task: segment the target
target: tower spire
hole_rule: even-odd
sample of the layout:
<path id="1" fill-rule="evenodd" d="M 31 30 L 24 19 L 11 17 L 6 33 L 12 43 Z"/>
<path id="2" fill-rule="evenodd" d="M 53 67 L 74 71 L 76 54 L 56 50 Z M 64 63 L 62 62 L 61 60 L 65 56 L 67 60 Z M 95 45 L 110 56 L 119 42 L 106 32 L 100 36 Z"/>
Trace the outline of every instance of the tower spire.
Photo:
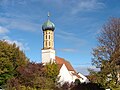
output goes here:
<path id="1" fill-rule="evenodd" d="M 50 15 L 49 11 L 47 16 L 48 18 L 48 20 L 42 25 L 43 35 L 43 43 L 42 56 L 42 63 L 47 63 L 56 61 L 55 60 L 55 56 L 54 43 L 54 32 L 55 26 L 49 19 Z"/>

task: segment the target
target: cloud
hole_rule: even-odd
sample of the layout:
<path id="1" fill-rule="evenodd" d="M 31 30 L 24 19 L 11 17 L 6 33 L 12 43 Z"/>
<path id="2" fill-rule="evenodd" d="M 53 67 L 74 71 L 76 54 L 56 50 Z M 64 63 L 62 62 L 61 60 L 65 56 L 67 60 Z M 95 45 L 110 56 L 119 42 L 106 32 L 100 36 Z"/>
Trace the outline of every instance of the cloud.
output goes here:
<path id="1" fill-rule="evenodd" d="M 17 4 L 18 4 L 22 5 L 26 3 L 26 0 L 16 0 L 18 1 L 14 0 L 1 0 L 0 3 L 0 5 L 4 6 L 11 5 L 11 6 Z"/>
<path id="2" fill-rule="evenodd" d="M 72 14 L 75 14 L 80 12 L 81 11 L 92 11 L 104 8 L 105 6 L 105 4 L 101 2 L 98 1 L 100 0 L 77 0 L 77 3 L 76 1 L 75 5 L 72 10 Z"/>
<path id="3" fill-rule="evenodd" d="M 27 31 L 33 31 L 31 32 L 36 31 L 36 27 L 40 27 L 40 25 L 28 22 L 20 20 L 14 20 L 16 21 L 12 22 L 8 25 L 5 27 L 12 29 L 17 29 Z"/>
<path id="4" fill-rule="evenodd" d="M 66 52 L 76 52 L 78 50 L 71 48 L 62 48 L 58 50 L 61 50 L 59 51 Z"/>
<path id="5" fill-rule="evenodd" d="M 76 44 L 80 44 L 81 42 L 81 45 L 85 43 L 85 40 L 83 40 L 78 37 L 73 33 L 67 32 L 62 30 L 58 30 L 60 31 L 56 32 L 56 37 L 58 37 L 65 40 L 67 42 L 75 43 Z"/>
<path id="6" fill-rule="evenodd" d="M 94 66 L 80 66 L 75 68 L 76 71 L 81 73 L 85 75 L 88 75 L 89 73 L 88 68 L 94 70 L 95 71 L 99 71 L 99 69 Z"/>
<path id="7" fill-rule="evenodd" d="M 9 43 L 10 44 L 11 44 L 15 43 L 17 47 L 18 46 L 20 49 L 21 50 L 26 51 L 31 49 L 29 48 L 27 43 L 21 42 L 23 41 L 11 40 L 8 36 L 4 36 L 2 39 Z"/>
<path id="8" fill-rule="evenodd" d="M 9 29 L 20 30 L 27 31 L 31 31 L 31 32 L 35 31 L 39 29 L 40 25 L 33 22 L 31 22 L 28 20 L 23 19 L 19 18 L 15 19 L 17 18 L 13 18 L 1 17 L 0 19 L 0 23 L 5 27 Z M 7 32 L 7 29 L 6 30 Z"/>
<path id="9" fill-rule="evenodd" d="M 1 26 L 0 27 L 0 34 L 4 34 L 9 32 L 9 30 L 8 29 Z"/>

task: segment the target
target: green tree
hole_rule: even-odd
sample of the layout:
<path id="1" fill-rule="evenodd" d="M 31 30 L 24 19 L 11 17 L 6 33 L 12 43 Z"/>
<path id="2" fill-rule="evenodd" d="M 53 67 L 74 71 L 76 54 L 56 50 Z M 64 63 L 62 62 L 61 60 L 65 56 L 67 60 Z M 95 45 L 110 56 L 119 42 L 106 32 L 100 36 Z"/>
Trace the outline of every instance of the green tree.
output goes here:
<path id="1" fill-rule="evenodd" d="M 4 40 L 0 40 L 0 86 L 6 84 L 7 80 L 15 76 L 16 76 L 17 73 L 16 70 L 18 66 L 23 66 L 27 64 L 28 60 L 23 52 L 23 51 L 20 50 L 19 47 L 18 48 L 14 42 L 14 44 L 10 44 Z"/>
<path id="2" fill-rule="evenodd" d="M 98 68 L 100 68 L 100 70 L 97 74 L 96 76 L 98 77 L 99 83 L 100 83 L 107 87 L 108 86 L 112 87 L 116 87 L 117 86 L 119 81 L 118 80 L 118 76 L 117 78 L 120 68 L 120 18 L 111 18 L 109 22 L 104 25 L 100 34 L 98 38 L 97 38 L 99 43 L 97 47 L 93 49 L 93 57 L 94 55 L 92 62 L 92 64 L 96 66 Z"/>
<path id="3" fill-rule="evenodd" d="M 52 79 L 54 83 L 55 81 L 56 83 L 56 80 L 58 77 L 59 72 L 58 67 L 59 66 L 55 63 L 47 63 L 45 66 L 46 75 L 47 77 Z"/>
<path id="4" fill-rule="evenodd" d="M 80 85 L 80 80 L 79 79 L 75 79 L 75 85 Z"/>
<path id="5" fill-rule="evenodd" d="M 55 87 L 59 86 L 60 83 L 58 83 L 60 77 L 58 77 L 59 71 L 58 65 L 55 63 L 50 63 L 52 62 L 48 63 L 44 66 L 45 70 L 46 78 L 50 80 L 51 80 L 51 87 L 53 88 L 57 88 Z"/>

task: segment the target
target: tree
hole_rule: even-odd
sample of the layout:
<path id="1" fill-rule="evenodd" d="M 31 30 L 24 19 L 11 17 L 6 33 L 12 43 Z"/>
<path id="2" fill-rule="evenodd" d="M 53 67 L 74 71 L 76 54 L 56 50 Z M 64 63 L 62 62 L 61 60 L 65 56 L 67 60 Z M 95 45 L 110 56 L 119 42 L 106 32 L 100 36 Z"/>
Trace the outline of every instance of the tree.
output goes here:
<path id="1" fill-rule="evenodd" d="M 79 79 L 75 79 L 75 85 L 79 85 L 80 84 L 80 80 Z"/>
<path id="2" fill-rule="evenodd" d="M 29 60 L 28 60 L 23 52 L 23 51 L 20 50 L 19 47 L 17 47 L 15 43 L 13 44 L 9 44 L 8 42 L 0 40 L 0 86 L 7 86 L 3 88 L 5 89 L 12 90 L 34 90 L 49 89 L 53 89 L 55 88 L 57 83 L 56 83 L 58 79 L 57 77 L 59 73 L 58 69 L 57 64 L 53 63 L 51 63 L 44 65 L 41 63 L 37 63 L 29 62 Z"/>
<path id="3" fill-rule="evenodd" d="M 92 64 L 96 66 L 98 68 L 100 68 L 100 72 L 98 73 L 97 73 L 100 78 L 104 77 L 102 81 L 101 80 L 101 85 L 103 81 L 105 86 L 110 86 L 112 87 L 117 85 L 118 83 L 118 78 L 117 76 L 119 72 L 117 71 L 120 69 L 119 65 L 120 67 L 120 18 L 111 18 L 108 23 L 106 23 L 103 27 L 101 32 L 97 39 L 99 43 L 97 47 L 93 49 L 93 57 L 94 55 L 92 62 Z"/>
<path id="4" fill-rule="evenodd" d="M 58 75 L 57 66 L 55 63 L 51 63 L 51 64 L 44 65 L 41 63 L 35 63 L 31 62 L 29 63 L 25 66 L 21 66 L 17 68 L 17 72 L 19 73 L 18 76 L 19 77 L 13 78 L 12 79 L 8 81 L 8 87 L 10 90 L 14 89 L 14 88 L 18 90 L 22 90 L 21 87 L 28 88 L 28 87 L 32 89 L 29 90 L 33 89 L 37 90 L 46 89 L 51 89 L 49 90 L 56 88 L 57 76 Z"/>
<path id="5" fill-rule="evenodd" d="M 20 50 L 19 47 L 18 48 L 14 42 L 14 44 L 10 44 L 4 40 L 0 40 L 0 86 L 6 84 L 7 80 L 15 76 L 16 76 L 17 73 L 16 70 L 18 66 L 23 66 L 27 64 L 28 62 L 28 60 L 23 52 L 23 51 Z"/>
<path id="6" fill-rule="evenodd" d="M 59 71 L 58 65 L 55 63 L 49 62 L 51 63 L 47 63 L 44 67 L 46 75 L 46 78 L 51 80 L 51 84 L 52 82 L 51 87 L 53 88 L 57 88 L 55 87 L 59 86 L 60 83 L 58 83 L 60 77 L 58 77 Z"/>
<path id="7" fill-rule="evenodd" d="M 50 63 L 52 62 L 48 63 L 45 65 L 45 69 L 46 75 L 47 77 L 52 79 L 54 83 L 55 81 L 56 83 L 56 80 L 58 77 L 59 72 L 58 67 L 59 66 L 55 63 Z"/>

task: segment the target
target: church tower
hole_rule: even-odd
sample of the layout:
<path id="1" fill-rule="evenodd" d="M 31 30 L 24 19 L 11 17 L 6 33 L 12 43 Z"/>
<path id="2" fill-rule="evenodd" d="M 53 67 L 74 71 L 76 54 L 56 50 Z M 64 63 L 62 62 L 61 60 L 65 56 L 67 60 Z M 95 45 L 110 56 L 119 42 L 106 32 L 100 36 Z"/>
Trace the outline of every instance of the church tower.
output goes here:
<path id="1" fill-rule="evenodd" d="M 42 63 L 46 64 L 47 63 L 56 61 L 55 60 L 55 56 L 54 43 L 54 32 L 55 26 L 49 19 L 49 12 L 48 15 L 48 20 L 42 25 L 43 35 L 43 42 L 42 55 Z"/>

